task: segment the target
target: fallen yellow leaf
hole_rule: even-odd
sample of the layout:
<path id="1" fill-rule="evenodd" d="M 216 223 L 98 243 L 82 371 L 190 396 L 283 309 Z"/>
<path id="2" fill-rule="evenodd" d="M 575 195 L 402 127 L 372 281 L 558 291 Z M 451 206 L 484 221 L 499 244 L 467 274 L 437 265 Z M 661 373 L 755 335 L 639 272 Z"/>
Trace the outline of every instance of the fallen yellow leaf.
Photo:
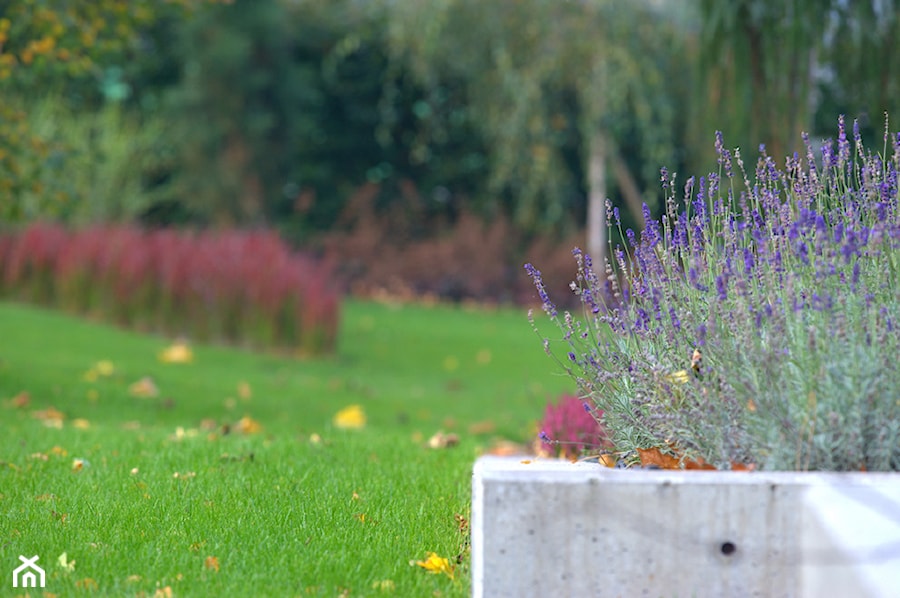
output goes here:
<path id="1" fill-rule="evenodd" d="M 96 363 L 93 369 L 101 376 L 107 377 L 112 375 L 115 370 L 114 366 L 112 362 L 108 360 L 101 360 Z"/>
<path id="2" fill-rule="evenodd" d="M 444 574 L 453 580 L 454 576 L 454 569 L 450 564 L 448 559 L 439 556 L 433 552 L 429 552 L 425 561 L 415 561 L 414 564 L 427 570 L 428 572 L 436 574 Z"/>
<path id="3" fill-rule="evenodd" d="M 72 424 L 75 428 L 84 430 L 85 429 L 89 429 L 90 425 L 89 421 L 83 418 L 77 418 L 72 421 Z"/>
<path id="4" fill-rule="evenodd" d="M 63 568 L 66 572 L 70 572 L 74 571 L 75 567 L 75 560 L 68 560 L 67 553 L 63 552 L 58 558 L 58 562 L 59 566 Z"/>
<path id="5" fill-rule="evenodd" d="M 132 396 L 140 398 L 150 398 L 158 396 L 159 391 L 151 377 L 144 377 L 129 386 L 129 392 Z"/>
<path id="6" fill-rule="evenodd" d="M 63 427 L 63 420 L 66 418 L 64 414 L 53 407 L 49 407 L 43 410 L 38 410 L 31 413 L 33 417 L 43 422 L 45 426 L 53 428 L 60 429 Z"/>
<path id="7" fill-rule="evenodd" d="M 193 353 L 189 346 L 183 341 L 177 341 L 159 353 L 159 360 L 163 363 L 191 363 L 193 360 Z"/>
<path id="8" fill-rule="evenodd" d="M 244 434 L 254 434 L 262 431 L 262 426 L 259 422 L 248 416 L 244 416 L 234 426 L 235 431 Z"/>
<path id="9" fill-rule="evenodd" d="M 359 429 L 364 427 L 367 421 L 365 413 L 360 405 L 350 405 L 336 413 L 332 421 L 336 427 L 344 429 Z"/>

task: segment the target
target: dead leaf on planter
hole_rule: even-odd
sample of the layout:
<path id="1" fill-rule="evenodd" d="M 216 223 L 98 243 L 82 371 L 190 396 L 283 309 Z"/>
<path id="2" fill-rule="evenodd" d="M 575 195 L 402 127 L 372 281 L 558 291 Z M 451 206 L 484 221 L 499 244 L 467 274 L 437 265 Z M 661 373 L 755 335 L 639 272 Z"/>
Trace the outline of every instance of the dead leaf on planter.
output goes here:
<path id="1" fill-rule="evenodd" d="M 752 463 L 748 464 L 732 462 L 731 465 L 731 471 L 746 471 L 748 472 L 756 470 L 756 465 Z"/>
<path id="2" fill-rule="evenodd" d="M 129 386 L 129 394 L 138 398 L 150 398 L 158 396 L 159 390 L 153 380 L 148 376 L 140 379 Z"/>
<path id="3" fill-rule="evenodd" d="M 637 451 L 639 453 L 641 464 L 645 467 L 649 465 L 656 466 L 665 469 L 681 469 L 681 465 L 679 459 L 669 454 L 661 452 L 659 448 L 642 449 L 638 448 Z"/>
<path id="4" fill-rule="evenodd" d="M 458 435 L 454 433 L 445 433 L 442 431 L 438 431 L 427 441 L 427 446 L 432 449 L 439 449 L 452 447 L 458 445 L 460 440 Z"/>
<path id="5" fill-rule="evenodd" d="M 683 463 L 684 469 L 689 470 L 716 470 L 716 467 L 711 464 L 707 462 L 700 456 L 697 460 L 685 459 Z"/>
<path id="6" fill-rule="evenodd" d="M 611 468 L 615 468 L 617 464 L 617 456 L 613 454 L 608 453 L 598 455 L 598 459 L 600 463 L 606 467 Z"/>

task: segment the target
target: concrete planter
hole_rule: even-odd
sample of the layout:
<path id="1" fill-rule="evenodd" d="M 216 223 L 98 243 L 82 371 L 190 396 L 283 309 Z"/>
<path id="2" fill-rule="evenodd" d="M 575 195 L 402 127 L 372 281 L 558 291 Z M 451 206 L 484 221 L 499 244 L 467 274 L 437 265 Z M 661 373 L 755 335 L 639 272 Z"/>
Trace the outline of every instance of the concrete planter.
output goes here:
<path id="1" fill-rule="evenodd" d="M 682 597 L 709 596 L 900 597 L 900 474 L 617 470 L 593 464 L 503 457 L 481 457 L 473 471 L 472 556 L 473 594 L 474 598 L 618 596 Z"/>

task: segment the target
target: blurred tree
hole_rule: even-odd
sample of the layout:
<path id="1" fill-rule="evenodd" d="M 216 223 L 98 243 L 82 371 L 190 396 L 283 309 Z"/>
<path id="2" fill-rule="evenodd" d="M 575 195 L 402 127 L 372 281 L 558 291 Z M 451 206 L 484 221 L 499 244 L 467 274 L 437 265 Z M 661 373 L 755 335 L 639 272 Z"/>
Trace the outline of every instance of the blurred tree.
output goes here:
<path id="1" fill-rule="evenodd" d="M 779 158 L 797 149 L 801 132 L 815 133 L 816 125 L 832 130 L 838 111 L 855 115 L 867 113 L 880 123 L 882 112 L 900 109 L 898 69 L 898 32 L 900 28 L 900 11 L 896 0 L 863 0 L 851 2 L 844 0 L 738 0 L 731 2 L 701 0 L 702 34 L 701 70 L 705 73 L 704 97 L 698 106 L 704 115 L 703 136 L 711 140 L 715 129 L 722 129 L 729 144 L 755 148 L 763 142 L 769 154 Z"/>
<path id="2" fill-rule="evenodd" d="M 388 59 L 384 5 L 354 0 L 247 0 L 209 10 L 183 27 L 178 54 L 186 59 L 166 110 L 179 133 L 176 144 L 179 161 L 171 189 L 173 198 L 208 222 L 275 223 L 294 240 L 333 226 L 349 198 L 363 186 L 375 186 L 380 203 L 394 203 L 402 196 L 419 215 L 452 211 L 446 196 L 478 187 L 484 160 L 479 160 L 479 140 L 463 117 L 464 106 L 460 98 L 431 96 L 432 104 L 416 101 L 424 94 L 416 83 Z M 433 144 L 447 158 L 440 164 L 426 164 L 416 159 L 421 123 L 440 123 L 443 136 Z"/>
<path id="3" fill-rule="evenodd" d="M 410 65 L 422 84 L 434 94 L 442 94 L 453 81 L 465 82 L 464 90 L 471 117 L 484 136 L 489 150 L 490 194 L 506 199 L 517 224 L 531 230 L 549 230 L 562 225 L 574 210 L 566 201 L 588 188 L 589 252 L 598 260 L 605 254 L 605 228 L 609 165 L 634 216 L 640 219 L 642 199 L 652 203 L 656 193 L 642 194 L 637 189 L 655 184 L 659 165 L 670 160 L 674 152 L 675 95 L 670 88 L 670 74 L 686 70 L 676 63 L 681 31 L 656 3 L 594 0 L 582 2 L 550 2 L 539 0 L 485 3 L 474 0 L 432 0 L 428 2 L 391 3 L 391 38 L 396 60 Z M 627 143 L 639 153 L 643 167 L 636 177 L 621 153 Z"/>
<path id="4" fill-rule="evenodd" d="M 883 116 L 886 112 L 900 117 L 900 3 L 896 0 L 841 2 L 831 1 L 830 16 L 824 39 L 824 53 L 829 58 L 821 73 L 822 106 L 817 123 L 822 130 L 834 129 L 835 114 L 843 112 L 860 118 L 862 125 L 877 131 L 884 125 Z"/>
<path id="5" fill-rule="evenodd" d="M 197 7 L 217 0 L 175 0 L 163 3 L 152 0 L 100 0 L 94 1 L 38 0 L 0 0 L 0 110 L 0 220 L 14 221 L 41 215 L 59 214 L 71 210 L 70 202 L 77 200 L 63 185 L 53 189 L 46 189 L 40 173 L 48 167 L 56 168 L 71 149 L 59 140 L 36 133 L 29 115 L 37 101 L 47 96 L 59 97 L 72 109 L 95 109 L 107 100 L 118 101 L 126 99 L 132 90 L 121 78 L 118 65 L 126 64 L 140 52 L 139 42 L 143 31 L 162 18 L 182 18 Z"/>

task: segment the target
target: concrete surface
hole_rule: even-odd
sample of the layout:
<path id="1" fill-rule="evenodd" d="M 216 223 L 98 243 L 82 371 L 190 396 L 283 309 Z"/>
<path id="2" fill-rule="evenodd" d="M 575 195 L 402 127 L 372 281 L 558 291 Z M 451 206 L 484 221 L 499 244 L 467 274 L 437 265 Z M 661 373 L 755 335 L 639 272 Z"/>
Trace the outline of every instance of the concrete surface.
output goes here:
<path id="1" fill-rule="evenodd" d="M 796 596 L 809 597 L 900 598 L 900 474 L 682 471 L 609 469 L 597 464 L 491 456 L 479 458 L 473 471 L 472 558 L 473 597 L 480 598 L 643 596 L 657 597 Z"/>

